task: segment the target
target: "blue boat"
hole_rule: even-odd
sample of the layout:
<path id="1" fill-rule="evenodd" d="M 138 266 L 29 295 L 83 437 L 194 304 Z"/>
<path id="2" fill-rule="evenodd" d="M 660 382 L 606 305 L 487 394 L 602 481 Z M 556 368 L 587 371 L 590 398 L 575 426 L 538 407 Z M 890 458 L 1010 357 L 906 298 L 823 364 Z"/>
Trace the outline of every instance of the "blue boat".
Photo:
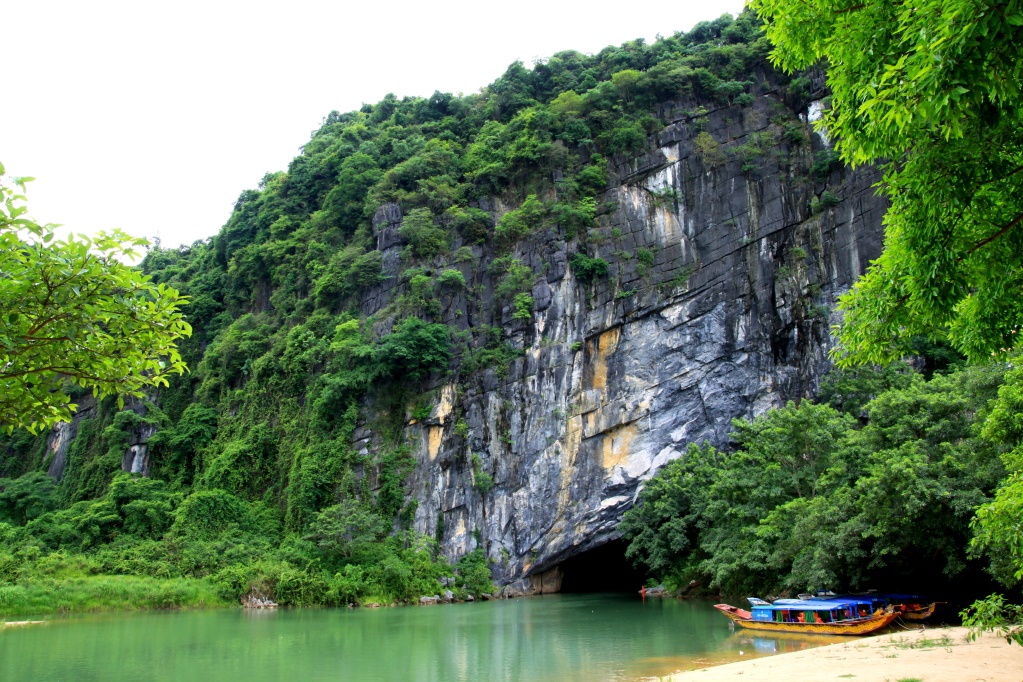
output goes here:
<path id="1" fill-rule="evenodd" d="M 823 634 L 856 635 L 869 634 L 891 623 L 900 614 L 890 607 L 874 611 L 870 599 L 849 598 L 838 600 L 810 599 L 779 599 L 771 603 L 755 598 L 750 598 L 751 610 L 747 611 L 725 604 L 717 604 L 716 608 L 742 627 L 749 629 Z"/>
<path id="2" fill-rule="evenodd" d="M 892 604 L 886 597 L 873 593 L 861 595 L 846 594 L 842 595 L 838 595 L 828 592 L 818 592 L 817 596 L 808 597 L 810 600 L 855 604 L 859 607 L 865 604 L 871 613 L 886 609 Z"/>

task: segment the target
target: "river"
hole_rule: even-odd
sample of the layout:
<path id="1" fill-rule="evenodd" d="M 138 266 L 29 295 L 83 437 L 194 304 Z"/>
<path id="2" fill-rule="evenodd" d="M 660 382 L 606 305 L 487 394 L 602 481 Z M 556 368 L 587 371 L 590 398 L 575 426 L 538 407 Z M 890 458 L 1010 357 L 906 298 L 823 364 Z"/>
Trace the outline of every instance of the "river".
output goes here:
<path id="1" fill-rule="evenodd" d="M 833 642 L 833 638 L 763 636 L 731 631 L 727 622 L 707 601 L 652 598 L 642 602 L 638 596 L 610 594 L 569 594 L 476 603 L 397 608 L 173 611 L 93 614 L 52 618 L 44 625 L 0 629 L 0 680 L 7 682 L 462 682 L 629 682 L 702 666 Z"/>

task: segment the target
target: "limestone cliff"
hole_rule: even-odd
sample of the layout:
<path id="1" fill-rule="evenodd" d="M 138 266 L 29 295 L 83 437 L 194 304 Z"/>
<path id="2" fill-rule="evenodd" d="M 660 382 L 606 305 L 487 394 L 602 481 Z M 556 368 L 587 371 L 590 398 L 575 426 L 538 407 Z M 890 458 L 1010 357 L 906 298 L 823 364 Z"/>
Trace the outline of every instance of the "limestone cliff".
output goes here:
<path id="1" fill-rule="evenodd" d="M 417 465 L 410 479 L 409 496 L 417 501 L 415 530 L 439 537 L 444 552 L 454 559 L 483 542 L 499 581 L 510 594 L 557 589 L 557 570 L 541 575 L 564 559 L 614 538 L 622 513 L 632 505 L 643 482 L 692 443 L 703 441 L 726 447 L 732 418 L 750 418 L 789 400 L 811 396 L 827 366 L 834 302 L 880 253 L 884 200 L 875 195 L 876 170 L 827 169 L 816 179 L 806 177 L 815 153 L 827 148 L 827 139 L 814 132 L 811 146 L 786 143 L 768 118 L 783 105 L 776 92 L 766 91 L 747 109 L 736 106 L 694 113 L 678 103 L 663 105 L 658 113 L 669 125 L 651 139 L 648 154 L 615 158 L 604 202 L 610 208 L 589 235 L 589 253 L 609 262 L 610 275 L 591 284 L 579 283 L 567 263 L 580 246 L 556 226 L 517 245 L 513 255 L 540 275 L 533 290 L 535 312 L 531 322 L 513 319 L 511 307 L 494 302 L 495 279 L 487 271 L 494 254 L 474 245 L 474 261 L 454 265 L 465 275 L 469 289 L 445 300 L 444 323 L 463 330 L 482 323 L 500 326 L 523 353 L 502 376 L 493 369 L 468 382 L 435 381 L 431 417 L 407 422 L 407 436 L 416 446 Z M 380 208 L 373 222 L 390 279 L 363 299 L 363 314 L 381 311 L 398 284 L 401 210 L 394 204 Z M 356 432 L 357 449 L 371 455 L 379 444 L 366 425 Z M 480 205 L 498 215 L 509 208 L 496 201 Z M 649 266 L 635 256 L 642 248 L 656 256 Z M 483 474 L 493 478 L 493 488 L 477 484 Z M 457 420 L 464 419 L 468 432 L 456 433 Z"/>

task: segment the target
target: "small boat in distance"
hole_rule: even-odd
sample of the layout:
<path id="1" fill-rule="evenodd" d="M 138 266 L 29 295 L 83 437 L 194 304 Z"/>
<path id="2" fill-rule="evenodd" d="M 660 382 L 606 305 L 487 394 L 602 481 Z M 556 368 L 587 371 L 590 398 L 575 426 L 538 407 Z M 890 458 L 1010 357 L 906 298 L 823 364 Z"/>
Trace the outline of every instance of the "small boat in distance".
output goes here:
<path id="1" fill-rule="evenodd" d="M 932 601 L 927 597 L 922 595 L 893 593 L 879 593 L 872 589 L 864 593 L 843 595 L 852 598 L 882 600 L 893 605 L 903 619 L 918 622 L 929 619 L 934 613 L 937 605 L 946 603 Z M 821 598 L 831 598 L 818 593 Z"/>
<path id="2" fill-rule="evenodd" d="M 726 604 L 719 604 L 714 606 L 733 622 L 744 628 L 780 632 L 795 632 L 807 634 L 865 635 L 885 627 L 900 614 L 891 606 L 874 611 L 870 599 L 845 598 L 838 601 L 787 599 L 776 600 L 773 604 L 756 598 L 749 598 L 752 610 L 748 611 Z"/>

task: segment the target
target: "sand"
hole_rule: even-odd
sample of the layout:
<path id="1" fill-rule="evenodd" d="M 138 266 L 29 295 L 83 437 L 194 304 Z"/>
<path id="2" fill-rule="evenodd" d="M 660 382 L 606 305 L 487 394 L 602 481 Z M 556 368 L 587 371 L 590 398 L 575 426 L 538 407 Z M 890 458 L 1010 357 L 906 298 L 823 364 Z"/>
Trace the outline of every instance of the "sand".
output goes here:
<path id="1" fill-rule="evenodd" d="M 971 643 L 966 643 L 967 628 L 954 627 L 912 631 L 868 637 L 851 638 L 847 641 L 811 649 L 711 667 L 676 674 L 664 679 L 673 682 L 710 682 L 755 680 L 759 682 L 807 682 L 848 680 L 852 682 L 897 682 L 904 680 L 927 682 L 1023 682 L 1023 647 L 1008 643 L 1002 638 L 988 634 Z"/>

